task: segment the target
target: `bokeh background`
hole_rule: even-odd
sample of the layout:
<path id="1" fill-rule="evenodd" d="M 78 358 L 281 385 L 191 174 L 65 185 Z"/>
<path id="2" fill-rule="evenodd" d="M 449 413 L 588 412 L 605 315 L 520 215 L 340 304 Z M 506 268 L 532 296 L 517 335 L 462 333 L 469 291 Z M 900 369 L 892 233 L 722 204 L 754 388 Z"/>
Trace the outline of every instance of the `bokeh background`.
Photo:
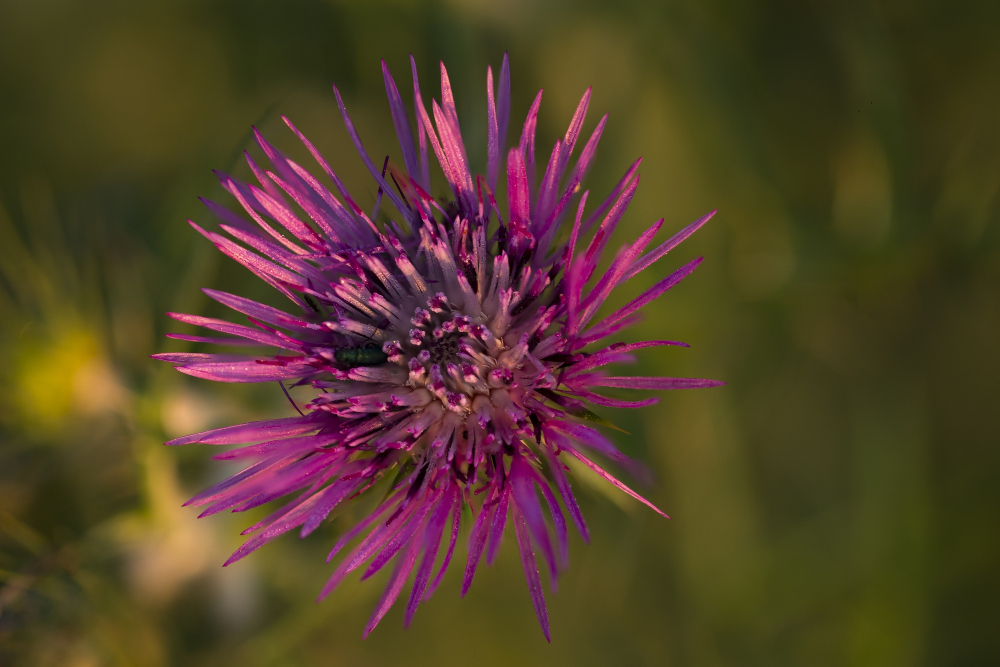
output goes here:
<path id="1" fill-rule="evenodd" d="M 553 2 L 470 0 L 359 2 L 2 0 L 0 18 L 0 664 L 37 666 L 160 665 L 938 665 L 1000 665 L 1000 3 L 985 2 Z M 612 115 L 588 187 L 606 193 L 636 155 L 644 156 L 641 186 L 616 243 L 623 243 L 662 215 L 668 233 L 717 207 L 717 217 L 640 281 L 651 282 L 697 255 L 707 257 L 699 271 L 649 309 L 646 322 L 627 336 L 686 339 L 693 348 L 642 355 L 643 371 L 724 379 L 726 388 L 666 394 L 658 406 L 631 414 L 603 413 L 632 434 L 613 436 L 625 451 L 649 462 L 658 479 L 647 493 L 674 518 L 668 522 L 605 488 L 581 486 L 594 543 L 571 545 L 572 567 L 549 600 L 553 645 L 539 633 L 511 542 L 493 568 L 481 570 L 466 601 L 457 596 L 463 557 L 406 632 L 398 606 L 365 643 L 359 638 L 382 583 L 350 581 L 322 605 L 313 601 L 330 569 L 323 557 L 350 513 L 302 541 L 290 533 L 234 567 L 220 568 L 249 517 L 220 515 L 200 521 L 182 500 L 227 471 L 202 448 L 165 449 L 164 439 L 241 420 L 290 414 L 278 387 L 219 386 L 180 375 L 147 355 L 181 348 L 162 333 L 183 330 L 162 315 L 167 310 L 222 315 L 197 289 L 204 285 L 270 300 L 267 291 L 190 229 L 184 219 L 210 222 L 195 196 L 222 197 L 211 168 L 247 173 L 239 158 L 252 123 L 289 151 L 295 143 L 278 116 L 286 113 L 318 144 L 363 203 L 375 196 L 339 120 L 329 83 L 337 81 L 371 152 L 397 156 L 378 63 L 384 56 L 405 90 L 408 52 L 417 57 L 426 96 L 438 96 L 437 61 L 448 64 L 474 164 L 484 168 L 486 64 L 497 65 L 509 49 L 514 88 L 512 138 L 537 88 L 545 88 L 538 134 L 543 155 L 562 132 L 585 86 L 595 86 L 587 133 L 605 110 Z"/>

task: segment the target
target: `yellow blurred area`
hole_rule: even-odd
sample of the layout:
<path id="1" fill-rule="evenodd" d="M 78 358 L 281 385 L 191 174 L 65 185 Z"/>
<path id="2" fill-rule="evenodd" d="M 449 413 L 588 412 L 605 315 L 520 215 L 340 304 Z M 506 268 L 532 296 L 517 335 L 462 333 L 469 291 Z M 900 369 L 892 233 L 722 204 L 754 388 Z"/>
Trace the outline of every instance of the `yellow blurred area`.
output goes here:
<path id="1" fill-rule="evenodd" d="M 28 428 L 58 428 L 73 411 L 87 416 L 109 411 L 127 410 L 129 398 L 128 391 L 122 386 L 106 358 L 101 354 L 95 337 L 87 330 L 71 328 L 67 331 L 59 331 L 55 340 L 32 340 L 23 333 L 21 345 L 15 352 L 15 358 L 19 361 L 12 390 L 21 417 Z"/>

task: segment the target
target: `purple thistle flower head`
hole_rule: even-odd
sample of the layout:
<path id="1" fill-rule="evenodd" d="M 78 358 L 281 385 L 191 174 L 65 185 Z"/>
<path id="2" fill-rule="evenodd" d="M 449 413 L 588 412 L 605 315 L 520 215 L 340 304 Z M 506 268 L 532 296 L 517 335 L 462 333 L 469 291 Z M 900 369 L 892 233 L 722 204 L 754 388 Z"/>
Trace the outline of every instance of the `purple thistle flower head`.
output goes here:
<path id="1" fill-rule="evenodd" d="M 471 172 L 447 71 L 441 65 L 441 101 L 425 106 L 412 59 L 415 134 L 396 84 L 383 61 L 383 75 L 404 164 L 402 171 L 371 160 L 335 86 L 334 91 L 353 144 L 379 187 L 372 214 L 365 213 L 311 142 L 285 118 L 333 186 L 333 190 L 255 133 L 271 169 L 246 156 L 257 183 L 244 183 L 220 173 L 221 184 L 238 201 L 242 214 L 205 200 L 228 236 L 192 225 L 224 252 L 291 300 L 290 313 L 228 293 L 205 289 L 209 296 L 247 317 L 249 325 L 172 312 L 172 318 L 224 334 L 223 338 L 169 334 L 175 340 L 261 347 L 255 354 L 166 353 L 153 356 L 194 377 L 225 382 L 289 381 L 314 387 L 317 395 L 299 416 L 232 426 L 179 438 L 166 444 L 243 445 L 216 457 L 247 462 L 240 472 L 193 497 L 187 504 L 205 507 L 201 517 L 226 510 L 243 511 L 295 493 L 295 497 L 243 533 L 253 536 L 228 559 L 227 566 L 293 528 L 306 537 L 339 505 L 391 478 L 384 501 L 333 545 L 328 561 L 352 543 L 319 595 L 325 598 L 348 573 L 364 567 L 363 579 L 392 564 L 388 584 L 363 634 L 368 636 L 414 575 L 404 620 L 408 625 L 418 604 L 432 594 L 450 564 L 459 535 L 463 504 L 473 515 L 462 593 L 467 592 L 483 554 L 492 563 L 509 520 L 513 527 L 534 608 L 548 640 L 548 620 L 536 556 L 539 551 L 552 584 L 568 559 L 566 513 L 586 541 L 588 530 L 564 470 L 564 459 L 573 459 L 625 493 L 664 514 L 594 461 L 602 457 L 627 470 L 634 464 L 588 422 L 596 417 L 586 406 L 643 407 L 658 399 L 621 400 L 600 394 L 602 388 L 660 390 L 721 385 L 714 380 L 606 375 L 605 366 L 632 360 L 630 352 L 639 348 L 685 344 L 667 340 L 599 345 L 637 320 L 640 310 L 694 270 L 700 259 L 684 265 L 624 306 L 594 321 L 610 292 L 654 263 L 705 223 L 711 212 L 649 251 L 662 219 L 618 252 L 604 274 L 596 275 L 599 260 L 639 183 L 637 160 L 606 199 L 587 210 L 588 192 L 580 190 L 608 117 L 602 118 L 573 161 L 590 99 L 589 89 L 540 172 L 536 172 L 535 131 L 542 93 L 534 99 L 516 146 L 506 151 L 510 97 L 509 65 L 505 55 L 496 90 L 492 70 L 487 70 L 487 161 L 485 177 Z M 452 194 L 446 202 L 431 197 L 429 161 L 433 151 Z M 506 178 L 507 205 L 499 207 L 495 196 L 498 180 Z M 383 198 L 393 207 L 383 225 L 378 222 Z M 442 545 L 446 545 L 441 564 L 433 571 Z"/>

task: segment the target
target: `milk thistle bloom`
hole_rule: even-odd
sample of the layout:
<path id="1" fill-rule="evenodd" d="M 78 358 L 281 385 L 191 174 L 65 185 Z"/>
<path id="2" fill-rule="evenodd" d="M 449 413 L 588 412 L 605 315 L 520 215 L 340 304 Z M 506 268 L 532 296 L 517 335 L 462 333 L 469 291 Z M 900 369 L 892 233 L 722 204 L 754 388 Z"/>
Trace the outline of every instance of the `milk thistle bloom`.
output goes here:
<path id="1" fill-rule="evenodd" d="M 369 635 L 414 575 L 404 623 L 438 586 L 453 556 L 465 504 L 473 515 L 462 593 L 467 592 L 482 556 L 495 560 L 508 519 L 514 532 L 533 605 L 547 641 L 551 636 L 535 552 L 540 551 L 553 587 L 568 558 L 566 512 L 585 541 L 589 533 L 564 469 L 569 458 L 659 513 L 664 514 L 594 461 L 600 456 L 627 470 L 634 464 L 588 422 L 601 421 L 586 405 L 639 408 L 658 399 L 622 400 L 597 393 L 602 388 L 661 390 L 716 386 L 715 380 L 606 375 L 608 364 L 631 361 L 633 349 L 685 343 L 659 340 L 593 346 L 637 321 L 640 310 L 692 272 L 701 259 L 684 265 L 619 309 L 592 322 L 611 291 L 653 264 L 706 222 L 711 212 L 646 253 L 663 219 L 617 253 L 607 270 L 593 281 L 599 260 L 639 183 L 637 159 L 607 198 L 588 213 L 581 186 L 608 118 L 603 116 L 570 169 L 590 99 L 589 88 L 537 180 L 534 137 L 542 92 L 534 98 L 517 145 L 505 152 L 510 104 L 509 64 L 505 55 L 496 92 L 492 70 L 487 71 L 487 161 L 485 177 L 471 172 L 447 72 L 441 65 L 441 101 L 425 107 L 412 57 L 416 137 L 395 82 L 383 60 L 382 72 L 405 169 L 378 168 L 365 149 L 335 85 L 334 91 L 349 135 L 379 189 L 371 216 L 364 212 L 314 146 L 288 119 L 284 119 L 333 185 L 336 195 L 303 167 L 283 155 L 255 131 L 256 140 L 272 166 L 264 169 L 246 154 L 257 184 L 218 174 L 247 217 L 205 199 L 227 236 L 190 225 L 294 303 L 290 313 L 234 295 L 205 289 L 209 296 L 248 318 L 250 325 L 172 312 L 172 318 L 222 333 L 224 338 L 168 334 L 183 341 L 275 348 L 279 354 L 170 353 L 154 355 L 193 377 L 225 382 L 287 381 L 316 388 L 316 396 L 299 416 L 231 426 L 171 440 L 168 444 L 244 445 L 215 456 L 248 463 L 242 471 L 196 495 L 187 504 L 207 507 L 200 516 L 247 510 L 298 492 L 297 496 L 242 533 L 253 536 L 228 559 L 227 566 L 295 527 L 306 537 L 340 504 L 371 490 L 379 500 L 370 514 L 338 539 L 328 561 L 353 542 L 319 595 L 325 598 L 351 571 L 364 567 L 363 579 L 392 563 L 388 584 L 363 633 Z M 431 196 L 429 152 L 434 152 L 452 194 L 440 201 Z M 497 182 L 505 172 L 507 206 L 497 206 Z M 378 220 L 383 198 L 395 209 Z"/>

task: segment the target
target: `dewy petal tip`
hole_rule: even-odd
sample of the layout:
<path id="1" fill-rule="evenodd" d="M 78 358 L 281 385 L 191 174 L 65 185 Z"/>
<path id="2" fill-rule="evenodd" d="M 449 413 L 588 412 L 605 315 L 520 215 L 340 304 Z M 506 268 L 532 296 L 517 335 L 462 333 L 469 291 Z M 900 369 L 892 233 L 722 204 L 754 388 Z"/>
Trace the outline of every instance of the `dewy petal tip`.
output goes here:
<path id="1" fill-rule="evenodd" d="M 468 592 L 481 560 L 494 563 L 504 534 L 513 530 L 534 611 L 548 642 L 549 622 L 536 551 L 554 589 L 556 574 L 568 564 L 567 527 L 571 521 L 586 542 L 591 538 L 566 473 L 569 458 L 665 517 L 665 513 L 611 474 L 597 458 L 642 475 L 589 420 L 604 423 L 586 405 L 637 408 L 653 403 L 655 395 L 626 401 L 597 394 L 598 389 L 654 391 L 720 386 L 722 382 L 704 379 L 611 375 L 607 366 L 635 360 L 631 352 L 652 347 L 687 345 L 674 340 L 600 343 L 635 322 L 641 310 L 693 271 L 701 259 L 688 262 L 595 324 L 592 320 L 610 294 L 672 250 L 714 215 L 714 210 L 647 252 L 662 219 L 621 252 L 603 275 L 594 272 L 639 183 L 637 159 L 608 196 L 585 216 L 588 191 L 581 187 L 605 127 L 606 114 L 578 150 L 592 90 L 588 87 L 547 163 L 536 164 L 535 133 L 542 92 L 536 94 L 519 136 L 509 143 L 510 63 L 505 52 L 499 71 L 491 68 L 487 80 L 486 177 L 476 176 L 469 165 L 449 75 L 441 62 L 441 102 L 423 103 L 412 54 L 413 104 L 410 113 L 384 59 L 380 64 L 404 167 L 384 171 L 367 155 L 336 84 L 332 88 L 342 119 L 379 192 L 392 202 L 402 219 L 369 218 L 309 140 L 281 116 L 336 187 L 331 191 L 252 130 L 272 168 L 248 160 L 257 183 L 249 184 L 217 171 L 221 184 L 240 204 L 231 208 L 202 200 L 221 223 L 217 232 L 188 221 L 199 233 L 294 303 L 285 310 L 205 287 L 205 294 L 243 317 L 237 322 L 171 312 L 177 321 L 223 333 L 228 337 L 174 336 L 194 344 L 249 345 L 260 354 L 169 352 L 152 355 L 190 376 L 223 382 L 287 382 L 314 387 L 313 399 L 296 416 L 224 427 L 173 439 L 167 445 L 239 445 L 215 457 L 245 462 L 243 470 L 196 495 L 186 504 L 202 507 L 202 516 L 280 502 L 275 511 L 243 532 L 251 536 L 224 564 L 231 564 L 294 528 L 302 538 L 317 530 L 341 505 L 378 487 L 384 495 L 374 510 L 339 537 L 327 560 L 341 558 L 317 598 L 323 600 L 355 569 L 365 578 L 386 567 L 392 574 L 362 634 L 366 637 L 377 626 L 413 575 L 404 620 L 408 627 L 420 603 L 433 593 L 452 560 L 466 506 L 473 516 L 461 593 Z M 432 199 L 428 155 L 436 155 L 453 195 L 451 202 Z M 497 205 L 493 192 L 505 176 L 508 200 Z"/>

